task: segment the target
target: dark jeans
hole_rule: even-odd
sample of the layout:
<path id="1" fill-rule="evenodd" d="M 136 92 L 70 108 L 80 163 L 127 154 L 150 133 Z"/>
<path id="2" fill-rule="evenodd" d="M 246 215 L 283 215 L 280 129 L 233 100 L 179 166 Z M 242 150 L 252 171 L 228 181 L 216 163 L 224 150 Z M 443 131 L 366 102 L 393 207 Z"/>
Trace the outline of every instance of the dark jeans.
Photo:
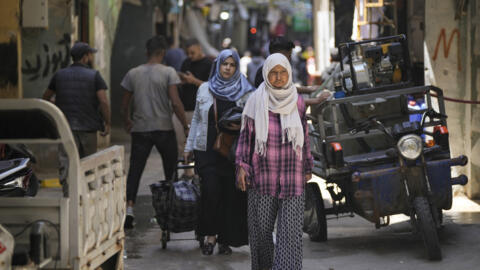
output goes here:
<path id="1" fill-rule="evenodd" d="M 96 153 L 97 147 L 97 132 L 95 131 L 87 132 L 89 131 L 76 131 L 72 130 L 72 134 L 75 142 L 80 159 L 93 154 Z M 67 154 L 64 148 L 61 144 L 58 151 L 59 167 L 59 179 L 62 186 L 63 192 L 65 197 L 68 197 L 68 185 L 67 180 L 68 174 L 69 162 Z"/>
<path id="2" fill-rule="evenodd" d="M 131 201 L 135 202 L 138 191 L 139 183 L 149 155 L 154 145 L 160 154 L 162 159 L 164 171 L 166 179 L 171 179 L 175 170 L 178 156 L 177 149 L 176 139 L 174 131 L 171 131 L 162 131 L 140 132 L 132 132 L 131 135 L 132 141 L 131 145 L 130 166 L 127 179 L 127 201 Z"/>

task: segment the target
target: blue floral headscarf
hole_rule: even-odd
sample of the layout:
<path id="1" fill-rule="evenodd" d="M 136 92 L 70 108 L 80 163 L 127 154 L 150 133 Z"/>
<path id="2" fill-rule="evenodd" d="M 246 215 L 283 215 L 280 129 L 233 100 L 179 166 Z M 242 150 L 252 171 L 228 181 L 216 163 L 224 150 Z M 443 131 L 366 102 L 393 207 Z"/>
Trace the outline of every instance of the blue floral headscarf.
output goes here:
<path id="1" fill-rule="evenodd" d="M 247 93 L 256 89 L 248 82 L 246 77 L 240 72 L 240 59 L 238 54 L 235 50 L 225 49 L 227 50 L 222 50 L 218 56 L 213 63 L 211 72 L 208 81 L 210 90 L 214 96 L 220 99 L 225 100 L 232 101 L 236 101 L 242 97 Z M 228 79 L 224 79 L 220 74 L 220 67 L 223 62 L 229 57 L 233 58 L 236 64 L 236 69 L 234 75 Z"/>

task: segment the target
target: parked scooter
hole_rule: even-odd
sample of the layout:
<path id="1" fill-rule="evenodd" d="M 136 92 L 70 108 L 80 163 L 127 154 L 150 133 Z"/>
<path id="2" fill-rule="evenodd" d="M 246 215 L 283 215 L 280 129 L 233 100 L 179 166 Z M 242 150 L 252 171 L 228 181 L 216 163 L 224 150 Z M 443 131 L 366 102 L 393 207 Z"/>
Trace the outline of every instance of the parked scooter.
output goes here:
<path id="1" fill-rule="evenodd" d="M 31 152 L 27 149 L 25 145 L 14 145 L 0 144 L 0 196 L 5 197 L 19 197 L 28 196 L 32 197 L 35 196 L 38 190 L 38 180 L 33 171 L 29 163 L 35 163 L 35 158 Z"/>
<path id="2" fill-rule="evenodd" d="M 16 197 L 35 196 L 38 189 L 38 180 L 29 164 L 36 159 L 25 145 L 14 145 L 0 144 L 0 197 Z M 25 267 L 29 265 L 29 269 L 37 269 L 43 267 L 46 263 L 45 258 L 50 257 L 49 235 L 47 229 L 48 221 L 39 220 L 25 226 L 25 228 L 16 234 L 15 237 L 22 235 L 27 229 L 31 228 L 28 244 L 24 244 L 14 248 L 15 243 L 14 238 L 7 229 L 0 225 L 0 250 L 6 251 L 4 256 L 0 256 L 0 262 L 10 270 L 12 266 Z M 53 228 L 56 228 L 53 223 Z"/>

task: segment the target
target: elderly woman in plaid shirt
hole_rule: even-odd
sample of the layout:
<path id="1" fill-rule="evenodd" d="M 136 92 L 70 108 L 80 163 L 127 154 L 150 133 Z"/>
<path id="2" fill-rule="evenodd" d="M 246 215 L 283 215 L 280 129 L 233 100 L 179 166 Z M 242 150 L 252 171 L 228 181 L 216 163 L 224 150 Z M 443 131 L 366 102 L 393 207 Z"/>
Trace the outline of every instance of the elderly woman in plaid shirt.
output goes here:
<path id="1" fill-rule="evenodd" d="M 248 192 L 248 224 L 252 266 L 252 270 L 277 269 L 286 269 L 291 270 L 302 269 L 302 234 L 304 203 L 304 185 L 312 177 L 311 173 L 313 162 L 310 149 L 305 109 L 305 105 L 292 82 L 291 66 L 287 58 L 281 54 L 276 53 L 267 58 L 263 67 L 263 75 L 265 80 L 248 100 L 243 113 L 242 126 L 236 154 L 237 176 L 237 184 L 240 189 Z M 276 219 L 277 223 L 276 245 L 274 247 L 272 235 Z"/>

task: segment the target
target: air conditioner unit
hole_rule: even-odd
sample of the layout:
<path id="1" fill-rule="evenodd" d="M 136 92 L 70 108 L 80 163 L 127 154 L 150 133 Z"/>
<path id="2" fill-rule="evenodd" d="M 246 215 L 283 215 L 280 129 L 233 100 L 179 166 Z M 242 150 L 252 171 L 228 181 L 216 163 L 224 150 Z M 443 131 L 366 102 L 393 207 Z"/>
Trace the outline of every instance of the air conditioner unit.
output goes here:
<path id="1" fill-rule="evenodd" d="M 23 0 L 22 11 L 22 27 L 27 28 L 48 28 L 48 0 Z"/>

